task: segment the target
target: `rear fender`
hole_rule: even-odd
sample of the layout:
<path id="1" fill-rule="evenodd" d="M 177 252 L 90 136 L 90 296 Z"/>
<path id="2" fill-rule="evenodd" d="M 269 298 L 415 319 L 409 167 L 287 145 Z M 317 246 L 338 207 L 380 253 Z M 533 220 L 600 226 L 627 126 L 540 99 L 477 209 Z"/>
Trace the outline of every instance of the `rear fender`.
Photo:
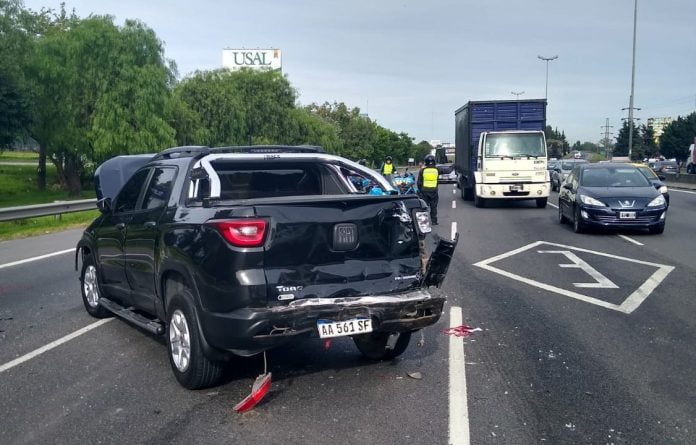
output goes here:
<path id="1" fill-rule="evenodd" d="M 435 249 L 429 259 L 427 265 L 423 280 L 423 284 L 427 286 L 432 286 L 441 287 L 446 275 L 457 244 L 458 244 L 459 235 L 458 232 L 455 236 L 454 240 L 450 241 L 444 239 L 440 239 Z"/>

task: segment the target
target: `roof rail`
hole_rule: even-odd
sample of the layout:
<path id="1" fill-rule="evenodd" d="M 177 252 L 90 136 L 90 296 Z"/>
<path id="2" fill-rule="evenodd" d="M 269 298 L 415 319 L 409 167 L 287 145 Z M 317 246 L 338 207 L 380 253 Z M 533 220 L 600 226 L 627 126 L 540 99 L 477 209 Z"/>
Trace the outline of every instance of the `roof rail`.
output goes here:
<path id="1" fill-rule="evenodd" d="M 252 154 L 275 153 L 324 153 L 324 150 L 320 146 L 302 145 L 293 146 L 281 145 L 258 145 L 254 146 L 240 146 L 218 147 L 210 149 L 210 153 L 243 153 Z"/>
<path id="2" fill-rule="evenodd" d="M 180 157 L 193 156 L 201 154 L 207 154 L 210 152 L 210 148 L 207 146 L 178 146 L 180 147 L 175 147 L 164 150 L 157 154 L 152 160 L 169 159 L 176 157 Z M 179 156 L 172 156 L 177 155 Z"/>

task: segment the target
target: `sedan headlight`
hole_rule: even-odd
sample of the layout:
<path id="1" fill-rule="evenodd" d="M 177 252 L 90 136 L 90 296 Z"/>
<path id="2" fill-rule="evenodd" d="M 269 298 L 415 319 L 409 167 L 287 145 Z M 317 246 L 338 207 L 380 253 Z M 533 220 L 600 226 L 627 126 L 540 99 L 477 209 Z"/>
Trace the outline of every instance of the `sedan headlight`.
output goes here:
<path id="1" fill-rule="evenodd" d="M 666 203 L 665 199 L 663 195 L 659 195 L 651 201 L 648 205 L 648 207 L 651 207 L 664 206 Z"/>
<path id="2" fill-rule="evenodd" d="M 607 205 L 602 202 L 596 199 L 586 195 L 580 195 L 580 199 L 583 204 L 595 206 L 605 207 Z"/>
<path id="3" fill-rule="evenodd" d="M 659 192 L 662 194 L 664 194 L 668 193 L 668 189 L 666 185 L 665 187 L 664 185 L 659 188 Z"/>

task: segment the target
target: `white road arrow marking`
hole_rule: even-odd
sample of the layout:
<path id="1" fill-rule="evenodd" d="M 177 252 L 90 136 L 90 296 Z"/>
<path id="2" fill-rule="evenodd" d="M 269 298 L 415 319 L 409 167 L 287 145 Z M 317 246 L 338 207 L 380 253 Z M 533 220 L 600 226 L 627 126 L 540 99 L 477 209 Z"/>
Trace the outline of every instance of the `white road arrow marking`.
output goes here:
<path id="1" fill-rule="evenodd" d="M 538 253 L 560 254 L 566 256 L 572 263 L 568 264 L 568 263 L 559 264 L 559 267 L 564 268 L 577 268 L 581 269 L 595 280 L 595 282 L 589 283 L 572 283 L 575 287 L 584 288 L 597 288 L 618 289 L 618 286 L 602 274 L 572 252 L 567 250 L 538 250 Z"/>

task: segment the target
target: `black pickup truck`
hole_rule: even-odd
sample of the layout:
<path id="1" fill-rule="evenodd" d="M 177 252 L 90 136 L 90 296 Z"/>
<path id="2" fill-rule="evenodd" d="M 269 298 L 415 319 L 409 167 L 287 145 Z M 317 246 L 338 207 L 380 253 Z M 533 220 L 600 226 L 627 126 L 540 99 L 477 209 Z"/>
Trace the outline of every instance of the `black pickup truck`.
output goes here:
<path id="1" fill-rule="evenodd" d="M 154 155 L 118 156 L 98 167 L 95 179 L 101 215 L 87 228 L 77 246 L 76 269 L 81 261 L 82 298 L 87 311 L 96 318 L 116 315 L 152 333 L 165 336 L 173 372 L 182 386 L 192 389 L 214 385 L 222 374 L 223 364 L 235 355 L 250 356 L 302 336 L 325 338 L 350 335 L 362 353 L 372 359 L 390 359 L 404 352 L 413 332 L 438 322 L 445 298 L 429 294 L 428 286 L 441 286 L 457 242 L 440 239 L 431 231 L 428 208 L 417 196 L 400 196 L 385 179 L 355 162 L 323 153 L 318 147 L 252 146 L 219 148 L 176 147 Z M 367 195 L 354 185 L 367 179 L 387 192 L 383 195 Z"/>

